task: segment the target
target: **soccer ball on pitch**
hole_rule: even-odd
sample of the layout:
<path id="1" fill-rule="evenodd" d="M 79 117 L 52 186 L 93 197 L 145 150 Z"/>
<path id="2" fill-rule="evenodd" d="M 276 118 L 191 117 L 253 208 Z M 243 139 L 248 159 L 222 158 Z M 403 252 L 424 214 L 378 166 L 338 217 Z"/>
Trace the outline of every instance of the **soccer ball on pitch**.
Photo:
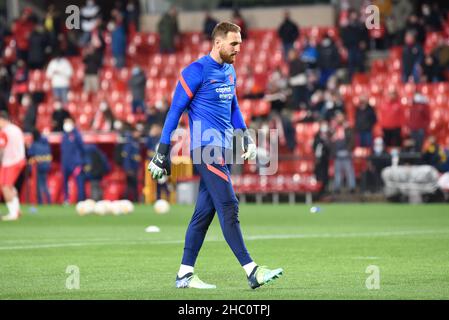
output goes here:
<path id="1" fill-rule="evenodd" d="M 128 200 L 120 200 L 119 203 L 119 205 L 121 213 L 126 214 L 132 213 L 134 210 L 134 206 L 132 202 Z"/>
<path id="2" fill-rule="evenodd" d="M 121 206 L 121 200 L 115 200 L 114 202 L 113 200 L 111 207 L 111 211 L 113 215 L 119 215 L 123 214 Z"/>
<path id="3" fill-rule="evenodd" d="M 95 209 L 95 205 L 96 205 L 95 201 L 89 199 L 87 200 L 78 202 L 76 206 L 76 210 L 79 215 L 82 216 L 93 213 Z"/>
<path id="4" fill-rule="evenodd" d="M 162 199 L 158 199 L 154 204 L 154 211 L 158 214 L 164 214 L 168 213 L 170 209 L 170 205 L 167 200 Z"/>
<path id="5" fill-rule="evenodd" d="M 95 205 L 95 207 L 94 212 L 99 215 L 104 215 L 108 213 L 109 206 L 108 206 L 107 202 L 102 200 L 103 201 L 98 201 Z"/>

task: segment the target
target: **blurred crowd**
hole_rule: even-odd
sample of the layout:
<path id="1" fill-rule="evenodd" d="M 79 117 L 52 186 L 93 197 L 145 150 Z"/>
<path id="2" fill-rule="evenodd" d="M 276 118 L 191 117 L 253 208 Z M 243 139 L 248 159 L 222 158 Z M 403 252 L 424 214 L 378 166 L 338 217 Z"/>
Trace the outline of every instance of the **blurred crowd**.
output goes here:
<path id="1" fill-rule="evenodd" d="M 245 81 L 239 94 L 245 99 L 266 100 L 271 106 L 269 113 L 252 118 L 249 125 L 256 129 L 279 128 L 286 153 L 302 156 L 298 152 L 295 127 L 296 123 L 319 123 L 319 130 L 313 140 L 316 178 L 323 183 L 323 191 L 341 192 L 344 181 L 348 190 L 355 192 L 357 185 L 353 162 L 353 152 L 356 147 L 369 148 L 369 165 L 360 177 L 360 190 L 365 191 L 378 191 L 381 187 L 380 170 L 391 164 L 394 152 L 401 154 L 403 161 L 432 164 L 442 172 L 448 170 L 448 146 L 440 146 L 434 137 L 428 135 L 430 116 L 428 98 L 418 93 L 414 95 L 411 112 L 405 114 L 398 92 L 393 88 L 384 93 L 389 97 L 374 109 L 367 95 L 360 94 L 353 125 L 349 122 L 345 103 L 339 92 L 340 85 L 351 82 L 355 74 L 365 72 L 368 66 L 368 56 L 371 50 L 387 50 L 394 46 L 402 46 L 402 82 L 422 83 L 448 81 L 444 77 L 449 65 L 449 46 L 441 41 L 432 52 L 425 52 L 423 47 L 427 32 L 441 31 L 445 22 L 445 15 L 435 2 L 414 9 L 404 0 L 393 6 L 388 1 L 381 1 L 381 28 L 374 31 L 366 29 L 364 11 L 351 9 L 342 1 L 338 22 L 338 36 L 330 33 L 322 37 L 302 36 L 301 26 L 286 12 L 277 33 L 282 45 L 283 62 L 270 73 L 265 85 L 258 82 L 252 65 L 247 66 Z M 99 182 L 110 170 L 110 165 L 101 150 L 93 146 L 85 146 L 67 105 L 72 77 L 76 71 L 70 62 L 71 57 L 82 57 L 84 69 L 83 92 L 94 97 L 100 89 L 100 76 L 107 49 L 112 54 L 115 69 L 130 68 L 131 76 L 126 86 L 132 97 L 131 108 L 137 120 L 132 123 L 117 118 L 105 98 L 98 103 L 90 128 L 98 132 L 116 132 L 120 135 L 114 161 L 125 169 L 127 181 L 126 199 L 139 200 L 138 179 L 142 161 L 142 149 L 148 150 L 147 157 L 151 157 L 158 141 L 170 100 L 168 96 L 149 106 L 146 94 L 148 77 L 144 68 L 127 56 L 128 41 L 139 31 L 139 2 L 134 0 L 116 1 L 113 10 L 105 15 L 94 0 L 87 0 L 81 11 L 81 30 L 68 30 L 59 11 L 53 6 L 49 7 L 44 17 L 37 17 L 30 8 L 25 8 L 19 18 L 10 25 L 0 20 L 0 109 L 10 112 L 11 118 L 20 123 L 24 131 L 32 133 L 38 156 L 49 153 L 48 146 L 38 147 L 47 140 L 36 129 L 39 104 L 47 99 L 45 92 L 28 90 L 29 74 L 31 70 L 42 70 L 51 83 L 53 107 L 51 132 L 63 132 L 64 136 L 61 146 L 61 165 L 66 186 L 69 177 L 75 176 L 80 190 L 86 179 L 92 180 L 97 197 L 101 199 L 101 188 Z M 180 50 L 183 31 L 179 29 L 177 8 L 173 6 L 158 20 L 159 53 L 170 55 Z M 242 39 L 248 39 L 250 26 L 240 11 L 236 8 L 232 13 L 232 21 L 242 27 Z M 204 14 L 203 38 L 208 40 L 217 21 L 209 11 Z M 12 96 L 25 111 L 23 118 L 8 105 Z M 334 165 L 334 185 L 329 187 L 329 168 L 332 161 Z M 11 52 L 6 42 L 7 37 L 15 40 L 15 52 Z M 382 135 L 376 137 L 373 130 L 377 124 L 382 130 Z M 42 187 L 42 198 L 49 192 Z M 106 34 L 110 35 L 110 43 L 106 43 Z M 44 165 L 43 172 L 48 172 L 48 166 Z M 92 170 L 92 162 L 99 166 Z M 85 195 L 80 191 L 79 200 Z M 346 55 L 342 59 L 342 48 Z"/>

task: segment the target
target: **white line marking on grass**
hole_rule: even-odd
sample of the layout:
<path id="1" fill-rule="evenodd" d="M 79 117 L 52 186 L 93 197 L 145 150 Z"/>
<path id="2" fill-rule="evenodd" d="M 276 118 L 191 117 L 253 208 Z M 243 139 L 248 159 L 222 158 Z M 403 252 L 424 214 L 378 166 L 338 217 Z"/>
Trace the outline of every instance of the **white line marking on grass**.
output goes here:
<path id="1" fill-rule="evenodd" d="M 407 231 L 397 231 L 377 232 L 355 233 L 332 233 L 298 234 L 293 234 L 279 235 L 281 234 L 268 235 L 248 236 L 244 238 L 248 241 L 265 240 L 290 239 L 324 238 L 346 238 L 369 237 L 378 237 L 401 236 L 415 235 L 436 234 L 449 234 L 449 230 L 411 230 Z M 107 242 L 96 242 L 99 240 L 95 239 L 92 241 L 70 243 L 58 243 L 12 246 L 0 246 L 0 250 L 16 250 L 39 249 L 51 248 L 72 247 L 104 245 L 131 245 L 172 244 L 183 244 L 185 240 L 149 240 L 143 239 L 138 241 L 134 240 L 134 241 L 115 239 L 103 240 Z M 225 241 L 222 237 L 210 237 L 205 240 L 211 242 Z"/>

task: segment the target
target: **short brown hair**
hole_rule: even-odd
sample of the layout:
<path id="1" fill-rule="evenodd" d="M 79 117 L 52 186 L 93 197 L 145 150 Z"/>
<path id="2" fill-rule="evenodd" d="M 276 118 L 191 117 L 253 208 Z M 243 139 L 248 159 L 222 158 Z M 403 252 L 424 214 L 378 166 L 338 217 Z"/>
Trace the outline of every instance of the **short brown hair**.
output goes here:
<path id="1" fill-rule="evenodd" d="M 212 32 L 212 39 L 214 40 L 219 36 L 226 37 L 227 33 L 230 32 L 240 32 L 241 28 L 237 25 L 233 23 L 225 21 L 226 22 L 221 22 L 217 24 L 214 28 Z"/>

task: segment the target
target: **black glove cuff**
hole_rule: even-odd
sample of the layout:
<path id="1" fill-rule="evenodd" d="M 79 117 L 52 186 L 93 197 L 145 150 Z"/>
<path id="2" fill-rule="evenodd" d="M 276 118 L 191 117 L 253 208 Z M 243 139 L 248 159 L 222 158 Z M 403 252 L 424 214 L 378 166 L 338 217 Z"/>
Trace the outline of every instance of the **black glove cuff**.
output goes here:
<path id="1" fill-rule="evenodd" d="M 159 143 L 158 149 L 157 152 L 166 156 L 169 154 L 170 149 L 170 145 L 168 144 Z"/>

